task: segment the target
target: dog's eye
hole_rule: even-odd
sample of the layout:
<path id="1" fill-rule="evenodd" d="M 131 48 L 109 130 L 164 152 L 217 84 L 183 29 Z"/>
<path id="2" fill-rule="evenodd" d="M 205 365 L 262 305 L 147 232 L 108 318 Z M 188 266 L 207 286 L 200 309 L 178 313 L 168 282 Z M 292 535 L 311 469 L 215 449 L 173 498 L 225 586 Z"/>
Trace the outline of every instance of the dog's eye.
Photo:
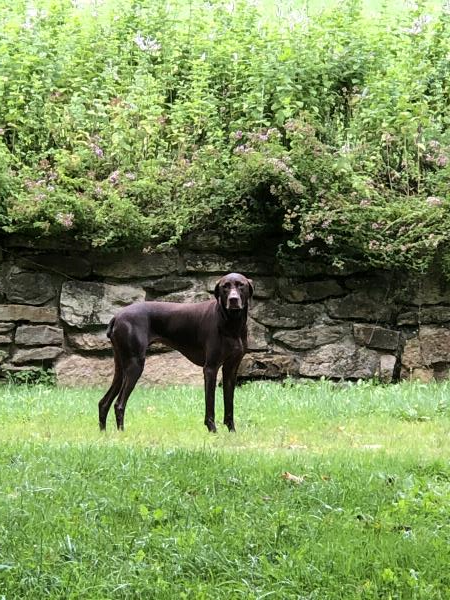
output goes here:
<path id="1" fill-rule="evenodd" d="M 229 282 L 227 282 L 223 285 L 224 289 L 230 289 L 231 285 Z"/>

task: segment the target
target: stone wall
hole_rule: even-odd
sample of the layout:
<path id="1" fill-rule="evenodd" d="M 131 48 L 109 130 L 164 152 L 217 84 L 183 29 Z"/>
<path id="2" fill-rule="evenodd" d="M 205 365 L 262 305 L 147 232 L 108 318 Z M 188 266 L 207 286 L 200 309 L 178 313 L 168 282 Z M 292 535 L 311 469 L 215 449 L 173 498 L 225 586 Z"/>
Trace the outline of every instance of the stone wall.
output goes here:
<path id="1" fill-rule="evenodd" d="M 161 253 L 129 253 L 125 255 L 104 255 L 66 249 L 36 251 L 9 243 L 2 251 L 0 299 L 0 375 L 15 371 L 53 368 L 60 384 L 106 384 L 111 379 L 113 366 L 111 347 L 105 333 L 110 317 L 123 305 L 148 299 L 195 302 L 211 298 L 217 278 L 228 271 L 239 271 L 252 278 L 256 287 L 250 313 L 250 351 L 242 361 L 240 378 L 323 377 L 338 379 L 366 379 L 376 377 L 387 383 L 401 378 L 440 379 L 448 376 L 450 364 L 450 287 L 437 275 L 421 279 L 385 272 L 339 272 L 317 263 L 278 264 L 271 253 L 220 253 L 209 251 L 200 244 Z M 149 383 L 202 383 L 202 372 L 179 354 L 161 346 L 149 350 L 143 381 Z"/>

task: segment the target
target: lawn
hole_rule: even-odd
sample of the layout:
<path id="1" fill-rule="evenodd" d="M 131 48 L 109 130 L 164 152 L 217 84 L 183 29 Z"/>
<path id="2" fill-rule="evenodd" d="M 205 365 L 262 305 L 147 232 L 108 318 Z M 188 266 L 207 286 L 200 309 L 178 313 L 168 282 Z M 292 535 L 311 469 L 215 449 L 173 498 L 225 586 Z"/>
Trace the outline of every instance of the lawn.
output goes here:
<path id="1" fill-rule="evenodd" d="M 115 432 L 112 413 L 106 435 L 97 431 L 97 403 L 103 390 L 5 386 L 0 389 L 1 430 L 0 439 L 0 596 L 4 600 L 49 598 L 98 599 L 133 598 L 252 598 L 350 599 L 355 598 L 450 598 L 450 446 L 447 439 L 450 422 L 450 384 L 377 386 L 373 384 L 287 383 L 283 385 L 268 382 L 247 384 L 237 389 L 236 410 L 237 435 L 229 434 L 223 425 L 217 435 L 208 434 L 203 424 L 203 404 L 201 388 L 137 389 L 129 401 L 124 434 Z"/>

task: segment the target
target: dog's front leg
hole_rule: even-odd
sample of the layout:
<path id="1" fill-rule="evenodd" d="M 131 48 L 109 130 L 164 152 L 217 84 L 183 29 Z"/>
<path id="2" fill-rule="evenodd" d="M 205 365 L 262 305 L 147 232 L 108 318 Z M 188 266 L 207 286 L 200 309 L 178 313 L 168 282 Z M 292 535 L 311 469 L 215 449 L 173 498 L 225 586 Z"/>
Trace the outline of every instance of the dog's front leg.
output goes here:
<path id="1" fill-rule="evenodd" d="M 241 357 L 230 360 L 224 363 L 222 371 L 223 373 L 223 388 L 224 410 L 224 423 L 230 432 L 235 432 L 234 417 L 234 393 L 238 368 L 240 363 Z"/>
<path id="2" fill-rule="evenodd" d="M 215 393 L 218 369 L 218 367 L 206 366 L 203 368 L 205 387 L 205 420 L 204 422 L 210 432 L 216 433 L 215 416 Z"/>

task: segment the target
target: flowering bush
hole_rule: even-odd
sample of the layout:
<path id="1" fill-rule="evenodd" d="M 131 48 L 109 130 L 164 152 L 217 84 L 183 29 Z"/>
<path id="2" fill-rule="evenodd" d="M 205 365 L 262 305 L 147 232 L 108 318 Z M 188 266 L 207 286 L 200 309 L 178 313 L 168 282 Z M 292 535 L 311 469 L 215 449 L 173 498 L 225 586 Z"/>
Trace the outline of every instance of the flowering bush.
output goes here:
<path id="1" fill-rule="evenodd" d="M 365 15 L 357 0 L 346 0 L 340 8 L 309 17 L 300 11 L 283 10 L 277 18 L 263 18 L 252 0 L 229 2 L 183 2 L 111 0 L 105 3 L 40 0 L 32 4 L 0 0 L 0 20 L 3 33 L 0 46 L 0 225 L 5 233 L 17 232 L 34 237 L 68 234 L 93 246 L 115 248 L 177 243 L 185 234 L 200 229 L 217 229 L 257 243 L 267 235 L 277 238 L 282 251 L 299 253 L 341 265 L 350 260 L 369 265 L 426 270 L 437 257 L 446 270 L 450 270 L 450 216 L 449 205 L 450 151 L 450 14 L 446 7 L 428 13 L 422 5 L 395 14 L 383 11 L 376 20 Z"/>

